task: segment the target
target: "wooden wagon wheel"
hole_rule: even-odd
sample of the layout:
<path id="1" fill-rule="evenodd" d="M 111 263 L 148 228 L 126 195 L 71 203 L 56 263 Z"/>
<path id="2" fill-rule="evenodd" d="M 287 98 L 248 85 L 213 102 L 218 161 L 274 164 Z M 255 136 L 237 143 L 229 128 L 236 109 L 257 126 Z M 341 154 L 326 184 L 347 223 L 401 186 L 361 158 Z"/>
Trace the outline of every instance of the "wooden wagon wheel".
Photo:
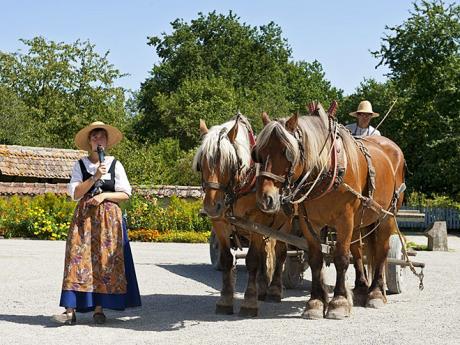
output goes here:
<path id="1" fill-rule="evenodd" d="M 211 234 L 209 241 L 209 248 L 211 264 L 212 265 L 214 269 L 221 271 L 222 269 L 220 262 L 220 249 L 219 242 L 214 230 L 213 231 L 212 229 Z"/>
<path id="2" fill-rule="evenodd" d="M 284 287 L 288 289 L 293 289 L 298 288 L 301 284 L 303 280 L 303 276 L 304 272 L 309 266 L 307 259 L 308 256 L 306 251 L 300 251 L 295 247 L 291 245 L 287 245 L 288 251 L 288 255 L 285 262 L 282 278 Z M 301 232 L 297 217 L 294 217 L 292 225 L 292 234 L 297 236 L 301 236 Z M 290 255 L 290 253 L 297 251 L 300 253 L 296 255 Z"/>
<path id="3" fill-rule="evenodd" d="M 303 280 L 303 275 L 305 270 L 308 269 L 309 265 L 307 261 L 307 253 L 305 252 L 299 255 L 287 256 L 282 276 L 283 280 L 283 284 L 285 288 L 289 289 L 293 289 L 298 288 L 301 284 Z"/>
<path id="4" fill-rule="evenodd" d="M 403 292 L 405 288 L 407 266 L 403 266 L 391 263 L 387 263 L 385 275 L 386 279 L 387 291 L 392 294 L 399 294 Z M 400 260 L 404 260 L 402 249 L 402 245 L 398 235 L 394 234 L 390 236 L 389 243 L 390 247 L 387 258 L 392 258 Z"/>

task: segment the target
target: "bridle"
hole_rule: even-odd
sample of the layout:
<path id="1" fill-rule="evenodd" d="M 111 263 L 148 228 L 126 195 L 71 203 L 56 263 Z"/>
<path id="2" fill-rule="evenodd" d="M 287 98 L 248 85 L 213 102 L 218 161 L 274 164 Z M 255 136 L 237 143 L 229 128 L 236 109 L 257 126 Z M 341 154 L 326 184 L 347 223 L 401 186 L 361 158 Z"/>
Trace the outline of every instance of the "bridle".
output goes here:
<path id="1" fill-rule="evenodd" d="M 313 171 L 309 171 L 304 174 L 300 180 L 300 176 L 295 180 L 293 180 L 295 167 L 293 161 L 290 161 L 290 165 L 284 176 L 274 174 L 271 172 L 266 170 L 270 159 L 268 155 L 263 169 L 258 172 L 257 177 L 262 176 L 273 180 L 282 184 L 280 188 L 281 205 L 290 204 L 297 204 L 305 200 L 312 191 L 318 182 L 321 176 L 324 172 L 325 166 L 320 171 L 308 190 L 302 197 L 297 200 L 294 200 L 299 191 L 308 184 L 307 181 L 312 172 Z M 335 143 L 338 132 L 338 125 L 336 119 L 329 115 L 328 119 L 329 129 L 319 154 L 320 157 L 330 138 L 331 142 L 328 154 L 328 161 L 335 149 Z M 302 132 L 298 125 L 293 134 L 298 144 L 300 152 L 300 164 L 305 164 L 305 155 L 302 138 Z"/>

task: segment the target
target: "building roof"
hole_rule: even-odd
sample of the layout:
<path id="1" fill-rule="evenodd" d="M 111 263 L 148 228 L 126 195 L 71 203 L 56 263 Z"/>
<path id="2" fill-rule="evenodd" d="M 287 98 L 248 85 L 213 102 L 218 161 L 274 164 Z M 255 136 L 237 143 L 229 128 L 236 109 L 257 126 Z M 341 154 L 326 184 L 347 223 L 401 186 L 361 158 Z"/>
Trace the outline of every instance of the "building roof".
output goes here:
<path id="1" fill-rule="evenodd" d="M 64 149 L 34 147 L 11 145 L 0 145 L 0 175 L 40 178 L 57 179 L 70 179 L 71 171 L 75 161 L 86 155 L 87 151 Z"/>

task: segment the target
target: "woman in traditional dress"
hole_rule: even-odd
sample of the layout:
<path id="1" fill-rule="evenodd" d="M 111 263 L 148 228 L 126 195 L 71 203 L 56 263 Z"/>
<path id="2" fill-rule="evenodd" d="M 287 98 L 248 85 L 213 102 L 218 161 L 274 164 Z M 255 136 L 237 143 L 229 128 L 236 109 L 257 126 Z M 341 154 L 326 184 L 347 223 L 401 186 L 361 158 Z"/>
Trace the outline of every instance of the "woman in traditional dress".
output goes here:
<path id="1" fill-rule="evenodd" d="M 102 324 L 107 320 L 102 308 L 122 310 L 128 307 L 136 307 L 141 305 L 140 296 L 127 234 L 126 224 L 118 203 L 128 199 L 131 194 L 131 187 L 122 164 L 111 156 L 107 156 L 100 162 L 101 153 L 119 143 L 123 136 L 117 128 L 100 122 L 95 122 L 76 133 L 75 142 L 77 147 L 88 152 L 88 156 L 77 161 L 73 168 L 68 190 L 71 197 L 78 202 L 69 231 L 66 245 L 64 273 L 60 305 L 66 309 L 64 313 L 53 316 L 54 321 L 64 324 L 71 325 L 76 323 L 76 312 L 85 312 L 94 311 L 93 318 L 95 323 Z"/>

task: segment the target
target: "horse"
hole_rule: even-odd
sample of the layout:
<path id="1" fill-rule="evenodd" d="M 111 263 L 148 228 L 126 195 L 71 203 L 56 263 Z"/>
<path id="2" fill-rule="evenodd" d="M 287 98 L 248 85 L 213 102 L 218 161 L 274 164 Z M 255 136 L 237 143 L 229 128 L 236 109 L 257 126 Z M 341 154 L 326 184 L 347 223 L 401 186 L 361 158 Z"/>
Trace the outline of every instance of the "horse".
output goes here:
<path id="1" fill-rule="evenodd" d="M 216 313 L 223 314 L 233 314 L 233 305 L 235 277 L 233 258 L 230 249 L 230 238 L 232 234 L 237 236 L 241 235 L 251 240 L 246 259 L 246 265 L 248 273 L 248 281 L 244 296 L 244 300 L 239 311 L 239 316 L 258 316 L 258 300 L 263 300 L 271 302 L 280 302 L 282 295 L 282 273 L 284 262 L 286 258 L 286 244 L 272 240 L 267 241 L 260 235 L 237 228 L 227 221 L 227 216 L 234 215 L 259 223 L 280 229 L 287 232 L 290 228 L 287 217 L 281 212 L 269 215 L 263 213 L 257 208 L 255 192 L 253 188 L 255 181 L 255 166 L 251 159 L 251 150 L 254 144 L 254 139 L 251 127 L 247 119 L 241 115 L 237 115 L 235 119 L 208 129 L 204 121 L 200 119 L 200 131 L 203 139 L 194 157 L 193 166 L 194 170 L 201 173 L 202 185 L 205 195 L 203 202 L 203 210 L 211 220 L 213 228 L 218 238 L 220 249 L 220 263 L 222 270 L 222 286 L 221 295 L 216 304 Z"/>
<path id="2" fill-rule="evenodd" d="M 312 273 L 312 291 L 302 316 L 309 319 L 327 318 L 342 319 L 349 317 L 352 309 L 352 294 L 344 285 L 352 251 L 356 269 L 355 294 L 364 294 L 366 307 L 381 308 L 386 301 L 384 286 L 384 269 L 389 246 L 389 236 L 397 230 L 394 214 L 402 202 L 404 183 L 404 156 L 398 146 L 388 139 L 377 139 L 355 140 L 347 129 L 337 123 L 333 117 L 325 112 L 321 104 L 315 103 L 310 109 L 310 116 L 299 117 L 296 113 L 288 119 L 271 121 L 267 114 L 263 115 L 264 128 L 259 134 L 257 143 L 252 152 L 253 159 L 262 166 L 257 177 L 256 190 L 257 202 L 261 210 L 269 214 L 278 212 L 281 206 L 288 208 L 293 204 L 298 206 L 301 229 L 308 243 L 308 258 Z M 325 226 L 336 229 L 331 255 L 337 272 L 333 298 L 328 302 L 328 293 L 323 282 L 322 271 L 324 259 L 329 254 L 323 255 L 321 244 L 321 231 Z M 373 276 L 367 277 L 363 265 L 361 245 L 362 240 L 366 242 L 368 265 Z"/>

